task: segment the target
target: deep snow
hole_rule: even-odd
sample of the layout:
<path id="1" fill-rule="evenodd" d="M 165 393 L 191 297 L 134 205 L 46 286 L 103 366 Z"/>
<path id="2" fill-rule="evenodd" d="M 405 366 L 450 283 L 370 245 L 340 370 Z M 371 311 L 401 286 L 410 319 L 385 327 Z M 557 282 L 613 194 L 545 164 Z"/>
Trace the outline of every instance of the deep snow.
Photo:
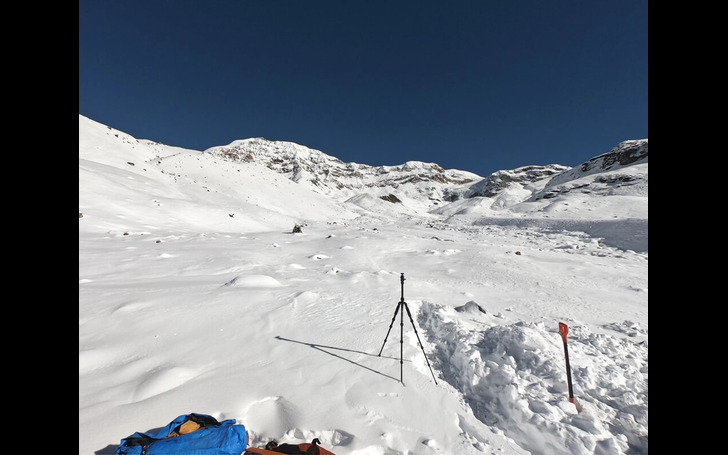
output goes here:
<path id="1" fill-rule="evenodd" d="M 578 206 L 559 218 L 559 210 L 548 210 L 548 218 L 507 210 L 484 220 L 483 199 L 462 200 L 436 213 L 407 210 L 365 195 L 340 201 L 318 194 L 260 165 L 227 162 L 205 154 L 137 139 L 79 115 L 79 454 L 112 454 L 125 436 L 160 428 L 179 415 L 194 412 L 237 421 L 248 429 L 252 446 L 261 447 L 269 440 L 305 443 L 316 437 L 336 455 L 471 454 L 648 454 L 648 273 L 646 192 L 578 198 Z M 568 345 L 575 396 L 583 411 L 568 401 L 564 348 L 557 323 L 569 325 Z M 174 174 L 158 167 L 158 156 L 189 157 Z M 412 313 L 395 315 L 401 300 Z M 295 223 L 303 224 L 303 233 L 291 233 Z"/>

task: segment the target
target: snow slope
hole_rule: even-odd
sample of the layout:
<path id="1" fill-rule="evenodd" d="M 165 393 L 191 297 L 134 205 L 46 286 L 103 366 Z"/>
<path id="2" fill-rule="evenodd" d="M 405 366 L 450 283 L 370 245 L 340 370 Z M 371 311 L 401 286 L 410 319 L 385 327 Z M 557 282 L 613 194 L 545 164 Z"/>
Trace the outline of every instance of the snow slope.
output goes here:
<path id="1" fill-rule="evenodd" d="M 237 421 L 248 429 L 252 446 L 261 447 L 269 440 L 305 443 L 316 437 L 337 455 L 472 454 L 648 454 L 648 280 L 646 163 L 622 167 L 619 173 L 637 172 L 643 185 L 621 186 L 613 204 L 608 193 L 561 192 L 556 198 L 527 201 L 536 189 L 498 210 L 486 205 L 488 197 L 423 202 L 419 197 L 466 193 L 475 182 L 424 183 L 427 187 L 382 186 L 372 190 L 320 191 L 262 163 L 226 160 L 212 153 L 187 150 L 138 139 L 79 115 L 79 454 L 112 454 L 123 437 L 160 428 L 179 415 L 194 412 Z M 576 399 L 584 408 L 580 414 L 568 399 L 563 345 L 557 323 L 569 324 L 568 346 Z M 618 226 L 607 233 L 638 249 L 615 246 L 598 232 L 576 229 L 596 222 Z M 643 240 L 624 227 L 638 223 Z M 386 194 L 402 195 L 398 204 L 380 198 Z M 291 233 L 295 223 L 303 224 L 303 234 Z"/>

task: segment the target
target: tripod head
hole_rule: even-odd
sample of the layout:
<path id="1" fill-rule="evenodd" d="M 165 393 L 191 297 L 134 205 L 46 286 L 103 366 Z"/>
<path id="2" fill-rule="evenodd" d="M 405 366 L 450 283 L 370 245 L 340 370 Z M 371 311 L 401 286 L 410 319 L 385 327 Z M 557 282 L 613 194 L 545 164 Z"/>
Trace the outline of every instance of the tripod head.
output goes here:
<path id="1" fill-rule="evenodd" d="M 405 279 L 404 277 L 404 273 L 401 273 L 400 282 L 401 280 L 401 301 L 404 302 L 404 283 Z"/>

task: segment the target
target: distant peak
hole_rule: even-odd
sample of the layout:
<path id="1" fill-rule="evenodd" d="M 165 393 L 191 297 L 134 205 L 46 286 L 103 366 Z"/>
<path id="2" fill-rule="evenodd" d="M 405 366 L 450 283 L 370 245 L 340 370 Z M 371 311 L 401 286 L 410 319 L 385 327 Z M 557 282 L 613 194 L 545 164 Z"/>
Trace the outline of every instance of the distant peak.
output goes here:
<path id="1" fill-rule="evenodd" d="M 562 173 L 551 180 L 548 185 L 551 187 L 592 174 L 610 171 L 615 171 L 621 168 L 647 162 L 648 158 L 648 139 L 641 139 L 639 140 L 627 140 L 620 143 L 608 152 L 597 156 L 568 171 Z"/>

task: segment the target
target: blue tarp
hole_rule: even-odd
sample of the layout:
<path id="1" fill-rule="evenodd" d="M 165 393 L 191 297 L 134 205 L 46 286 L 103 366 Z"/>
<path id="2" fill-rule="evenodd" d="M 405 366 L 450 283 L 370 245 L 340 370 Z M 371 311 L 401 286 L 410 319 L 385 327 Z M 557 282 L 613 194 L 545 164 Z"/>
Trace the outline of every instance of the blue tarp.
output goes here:
<path id="1" fill-rule="evenodd" d="M 179 416 L 154 435 L 138 432 L 122 440 L 116 451 L 116 455 L 241 455 L 247 447 L 247 434 L 244 426 L 235 423 L 233 419 L 226 420 L 219 422 L 210 415 L 192 413 Z M 175 435 L 179 432 L 180 426 L 190 420 L 198 424 L 201 428 L 186 434 Z"/>

